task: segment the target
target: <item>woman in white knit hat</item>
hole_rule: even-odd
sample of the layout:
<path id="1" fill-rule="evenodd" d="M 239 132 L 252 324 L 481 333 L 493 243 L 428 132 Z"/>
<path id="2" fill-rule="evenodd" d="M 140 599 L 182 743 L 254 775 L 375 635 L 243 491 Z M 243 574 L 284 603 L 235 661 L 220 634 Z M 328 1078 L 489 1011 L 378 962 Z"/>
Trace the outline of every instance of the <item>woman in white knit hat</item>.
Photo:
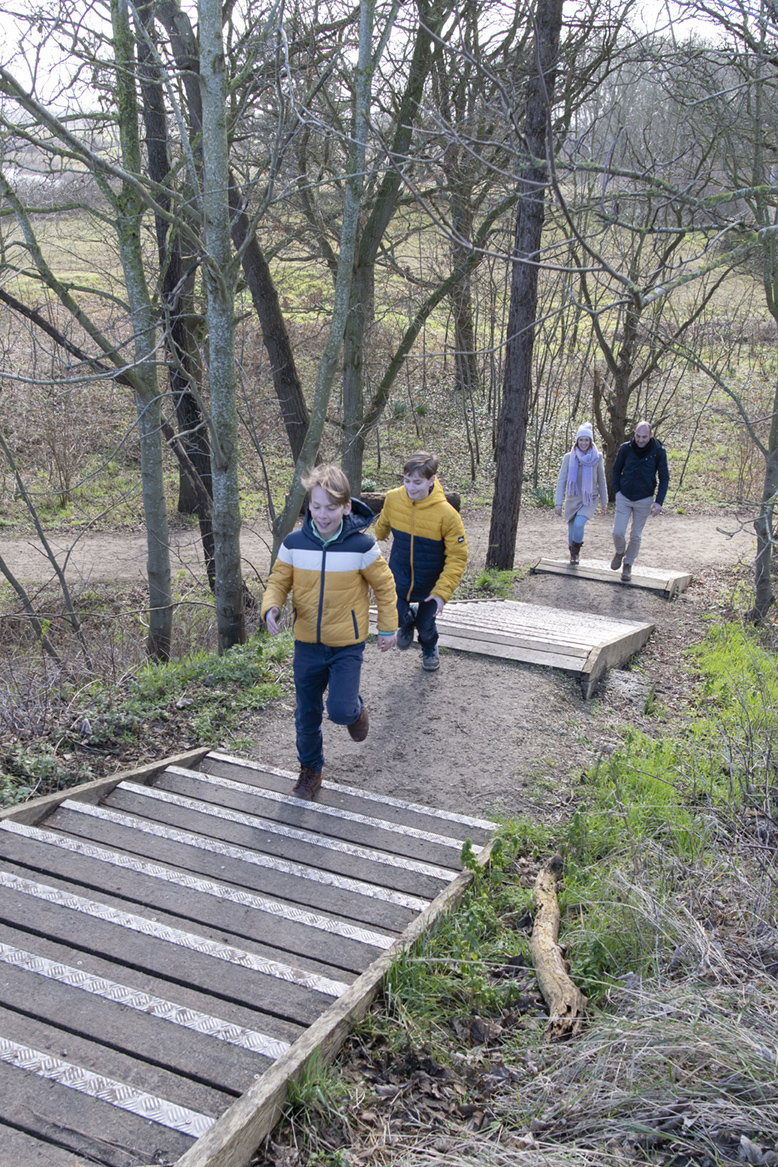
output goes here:
<path id="1" fill-rule="evenodd" d="M 555 511 L 558 516 L 562 517 L 564 504 L 564 517 L 568 525 L 568 538 L 571 565 L 578 565 L 583 544 L 585 523 L 596 511 L 599 502 L 604 514 L 607 510 L 608 498 L 603 459 L 594 442 L 591 423 L 584 423 L 578 429 L 575 442 L 570 452 L 564 455 L 558 478 L 555 499 Z"/>

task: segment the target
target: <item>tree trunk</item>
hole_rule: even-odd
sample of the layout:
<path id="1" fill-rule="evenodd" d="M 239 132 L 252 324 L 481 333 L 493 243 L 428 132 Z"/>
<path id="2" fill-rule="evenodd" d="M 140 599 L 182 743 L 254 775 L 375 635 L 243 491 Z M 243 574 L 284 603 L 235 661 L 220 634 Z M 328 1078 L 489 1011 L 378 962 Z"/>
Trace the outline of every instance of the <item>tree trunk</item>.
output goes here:
<path id="1" fill-rule="evenodd" d="M 141 239 L 141 223 L 145 208 L 132 184 L 125 182 L 117 202 L 117 234 L 134 334 L 134 363 L 133 378 L 141 456 L 142 497 L 147 531 L 149 596 L 150 609 L 147 648 L 151 656 L 167 660 L 170 650 L 173 614 L 168 530 L 163 477 L 160 400 L 156 374 L 156 320 L 145 279 Z M 116 79 L 118 115 L 123 166 L 131 173 L 139 173 L 141 156 L 138 132 L 138 112 L 134 81 L 134 53 L 126 0 L 112 0 L 111 11 L 114 45 L 117 64 Z"/>
<path id="2" fill-rule="evenodd" d="M 351 303 L 345 329 L 343 347 L 343 414 L 341 444 L 341 466 L 349 480 L 353 496 L 360 497 L 361 491 L 365 443 L 364 414 L 364 362 L 366 335 L 373 320 L 374 308 L 374 286 L 375 270 L 372 263 L 364 263 L 357 266 L 352 284 Z"/>
<path id="3" fill-rule="evenodd" d="M 544 219 L 544 203 L 547 180 L 547 165 L 531 164 L 521 173 L 519 185 L 520 197 L 517 213 L 501 413 L 497 432 L 495 485 L 486 566 L 509 571 L 513 567 L 520 505 L 530 397 L 540 249 Z M 528 150 L 534 159 L 544 158 L 553 145 L 547 141 L 547 116 L 554 89 L 555 73 L 562 22 L 562 0 L 539 0 L 536 19 L 535 39 L 539 73 L 529 79 L 525 121 L 525 132 Z"/>
<path id="4" fill-rule="evenodd" d="M 238 453 L 235 356 L 234 335 L 235 259 L 231 252 L 230 229 L 226 75 L 222 34 L 222 13 L 220 0 L 199 0 L 200 71 L 203 124 L 203 193 L 206 253 L 202 267 L 207 294 L 209 381 L 214 447 L 212 454 L 213 516 L 216 587 L 215 594 L 219 653 L 245 641 L 244 603 L 240 551 L 240 511 L 238 485 Z"/>

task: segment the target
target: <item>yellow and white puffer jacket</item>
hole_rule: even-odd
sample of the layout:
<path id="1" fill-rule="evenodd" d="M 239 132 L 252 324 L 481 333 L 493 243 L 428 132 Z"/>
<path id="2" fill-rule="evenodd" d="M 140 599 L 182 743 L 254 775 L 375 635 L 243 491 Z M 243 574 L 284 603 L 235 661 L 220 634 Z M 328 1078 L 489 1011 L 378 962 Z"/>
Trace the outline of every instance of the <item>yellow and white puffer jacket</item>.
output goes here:
<path id="1" fill-rule="evenodd" d="M 345 515 L 340 535 L 325 545 L 313 528 L 309 511 L 301 528 L 292 532 L 283 540 L 263 597 L 261 609 L 262 618 L 274 606 L 280 610 L 291 590 L 293 610 L 293 628 L 295 639 L 308 643 L 318 643 L 333 647 L 352 645 L 365 640 L 369 631 L 369 591 L 373 589 L 378 611 L 378 629 L 389 635 L 397 630 L 396 595 L 393 576 L 374 539 L 366 530 L 374 518 L 371 510 L 359 500 L 352 500 L 352 511 Z"/>
<path id="2" fill-rule="evenodd" d="M 408 601 L 420 601 L 433 594 L 448 603 L 467 565 L 468 551 L 464 528 L 460 515 L 448 501 L 437 478 L 427 498 L 416 501 L 410 499 L 404 487 L 388 491 L 375 528 L 376 537 L 380 540 L 392 533 L 393 540 L 389 563 L 396 583 L 397 593 Z"/>

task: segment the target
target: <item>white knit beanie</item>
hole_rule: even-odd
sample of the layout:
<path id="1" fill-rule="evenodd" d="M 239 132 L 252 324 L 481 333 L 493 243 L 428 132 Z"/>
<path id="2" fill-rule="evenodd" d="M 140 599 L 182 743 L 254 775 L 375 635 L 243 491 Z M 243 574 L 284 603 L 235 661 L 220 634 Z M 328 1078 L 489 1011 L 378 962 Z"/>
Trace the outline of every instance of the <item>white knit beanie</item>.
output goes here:
<path id="1" fill-rule="evenodd" d="M 576 443 L 580 437 L 589 438 L 592 443 L 594 443 L 593 431 L 591 423 L 586 422 L 579 426 L 576 436 Z"/>

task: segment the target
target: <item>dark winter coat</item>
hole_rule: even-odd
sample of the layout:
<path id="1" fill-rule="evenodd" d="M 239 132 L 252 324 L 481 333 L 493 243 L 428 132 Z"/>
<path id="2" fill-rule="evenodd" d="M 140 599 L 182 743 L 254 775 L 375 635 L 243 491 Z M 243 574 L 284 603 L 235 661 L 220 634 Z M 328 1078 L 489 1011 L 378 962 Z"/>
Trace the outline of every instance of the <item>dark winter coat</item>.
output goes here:
<path id="1" fill-rule="evenodd" d="M 619 449 L 614 464 L 612 475 L 613 494 L 620 492 L 631 501 L 653 497 L 656 490 L 655 502 L 659 505 L 663 505 L 669 483 L 669 474 L 666 451 L 659 440 L 653 436 L 643 448 L 638 447 L 634 440 L 622 444 Z"/>

